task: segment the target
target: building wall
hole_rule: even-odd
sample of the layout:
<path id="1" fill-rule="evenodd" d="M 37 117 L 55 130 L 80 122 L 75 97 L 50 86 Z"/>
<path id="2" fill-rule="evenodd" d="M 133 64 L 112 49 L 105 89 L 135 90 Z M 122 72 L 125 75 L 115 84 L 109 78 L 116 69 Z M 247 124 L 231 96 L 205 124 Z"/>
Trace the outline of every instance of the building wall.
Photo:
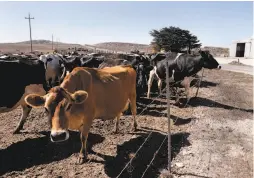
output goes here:
<path id="1" fill-rule="evenodd" d="M 250 58 L 251 54 L 250 56 L 251 48 L 250 50 L 251 44 L 251 42 L 246 42 L 245 44 L 245 48 L 244 57 L 246 58 Z"/>
<path id="2" fill-rule="evenodd" d="M 250 58 L 254 59 L 254 39 L 249 40 L 251 41 L 246 41 L 245 44 L 245 50 L 244 57 L 246 58 Z M 236 50 L 237 44 L 238 42 L 235 42 L 231 44 L 229 54 L 230 57 L 236 57 Z M 244 43 L 243 41 L 239 41 L 239 44 L 240 43 Z"/>
<path id="3" fill-rule="evenodd" d="M 235 57 L 236 55 L 236 43 L 232 43 L 230 47 L 230 51 L 229 54 L 230 52 L 229 56 L 231 57 Z"/>
<path id="4" fill-rule="evenodd" d="M 250 58 L 254 59 L 254 39 L 251 40 L 250 54 Z"/>

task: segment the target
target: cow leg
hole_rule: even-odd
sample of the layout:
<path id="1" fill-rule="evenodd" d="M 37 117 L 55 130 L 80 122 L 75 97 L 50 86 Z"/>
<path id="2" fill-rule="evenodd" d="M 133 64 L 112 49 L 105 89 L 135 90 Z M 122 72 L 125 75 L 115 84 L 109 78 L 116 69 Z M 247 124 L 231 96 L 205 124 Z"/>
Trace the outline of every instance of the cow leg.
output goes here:
<path id="1" fill-rule="evenodd" d="M 162 93 L 161 89 L 162 87 L 162 80 L 160 79 L 158 79 L 158 83 L 159 95 L 163 94 Z"/>
<path id="2" fill-rule="evenodd" d="M 87 142 L 88 136 L 92 123 L 92 121 L 89 121 L 87 120 L 82 127 L 81 133 L 80 134 L 81 144 L 81 148 L 78 158 L 78 162 L 76 163 L 81 164 L 86 160 L 87 156 Z"/>
<path id="3" fill-rule="evenodd" d="M 130 98 L 130 104 L 131 110 L 133 117 L 133 126 L 132 130 L 135 131 L 137 130 L 137 125 L 136 116 L 137 112 L 136 99 L 136 94 L 132 94 L 132 96 Z"/>
<path id="4" fill-rule="evenodd" d="M 18 125 L 14 131 L 13 134 L 15 134 L 19 133 L 22 128 L 23 130 L 23 126 L 26 120 L 26 119 L 28 116 L 32 108 L 33 107 L 31 107 L 27 105 L 21 105 L 22 109 L 22 115 L 18 124 Z"/>
<path id="5" fill-rule="evenodd" d="M 154 78 L 155 74 L 155 70 L 153 70 L 155 69 L 151 70 L 149 76 L 148 85 L 147 98 L 150 98 L 150 92 L 151 88 Z"/>
<path id="6" fill-rule="evenodd" d="M 183 86 L 185 87 L 186 97 L 187 100 L 185 106 L 184 107 L 189 103 L 190 99 L 190 78 L 189 77 L 185 77 L 182 83 Z"/>
<path id="7" fill-rule="evenodd" d="M 114 131 L 115 130 L 114 132 L 116 135 L 119 131 L 119 123 L 121 114 L 119 114 L 118 116 L 117 114 L 116 120 L 115 127 Z"/>
<path id="8" fill-rule="evenodd" d="M 48 80 L 48 84 L 51 89 L 52 87 L 52 78 L 49 78 Z"/>
<path id="9" fill-rule="evenodd" d="M 178 89 L 178 87 L 175 87 L 175 96 L 176 94 L 175 98 L 176 97 L 175 101 L 175 105 L 179 105 L 180 103 L 180 99 Z"/>

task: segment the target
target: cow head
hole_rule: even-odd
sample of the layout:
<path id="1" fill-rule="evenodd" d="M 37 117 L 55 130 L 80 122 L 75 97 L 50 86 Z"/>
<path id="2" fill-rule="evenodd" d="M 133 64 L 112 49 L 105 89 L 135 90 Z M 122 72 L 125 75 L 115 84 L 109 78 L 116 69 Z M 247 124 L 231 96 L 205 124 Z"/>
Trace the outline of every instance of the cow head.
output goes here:
<path id="1" fill-rule="evenodd" d="M 209 69 L 221 69 L 221 67 L 217 61 L 212 55 L 209 51 L 204 51 L 200 50 L 199 52 L 202 57 L 202 59 L 201 59 L 203 62 L 203 67 Z"/>
<path id="2" fill-rule="evenodd" d="M 78 105 L 84 103 L 85 101 L 88 97 L 88 93 L 84 91 L 77 91 L 73 93 L 70 93 L 58 85 L 57 87 L 52 88 L 46 95 L 42 96 L 35 94 L 31 94 L 25 97 L 25 102 L 30 106 L 34 108 L 43 107 L 45 108 L 45 112 L 47 113 L 49 121 L 51 128 L 51 132 L 50 136 L 52 142 L 59 142 L 67 140 L 69 137 L 68 126 L 69 128 L 69 122 L 68 122 L 71 117 L 79 117 L 78 113 L 73 111 L 73 105 Z"/>
<path id="3" fill-rule="evenodd" d="M 64 65 L 67 71 L 70 72 L 76 67 L 80 67 L 81 66 L 81 62 L 80 57 L 74 56 L 70 56 L 72 57 L 68 57 L 67 60 L 63 60 Z"/>

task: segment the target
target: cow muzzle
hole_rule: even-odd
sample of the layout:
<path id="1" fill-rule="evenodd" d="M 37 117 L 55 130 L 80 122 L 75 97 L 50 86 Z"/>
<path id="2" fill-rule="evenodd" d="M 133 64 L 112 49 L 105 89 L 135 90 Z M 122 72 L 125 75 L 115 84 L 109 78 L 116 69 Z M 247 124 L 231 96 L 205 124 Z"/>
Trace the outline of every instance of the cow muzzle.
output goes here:
<path id="1" fill-rule="evenodd" d="M 69 132 L 65 130 L 60 130 L 62 131 L 51 131 L 50 137 L 52 142 L 62 142 L 68 140 L 69 136 Z"/>
<path id="2" fill-rule="evenodd" d="M 221 65 L 220 64 L 217 68 L 217 70 L 220 70 L 221 69 Z"/>

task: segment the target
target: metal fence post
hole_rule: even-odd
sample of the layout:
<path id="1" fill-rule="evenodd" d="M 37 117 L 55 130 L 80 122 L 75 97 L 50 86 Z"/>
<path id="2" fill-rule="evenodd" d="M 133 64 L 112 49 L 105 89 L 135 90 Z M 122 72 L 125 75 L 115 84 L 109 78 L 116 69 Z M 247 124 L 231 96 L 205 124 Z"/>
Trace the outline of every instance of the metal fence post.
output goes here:
<path id="1" fill-rule="evenodd" d="M 170 97 L 169 82 L 169 73 L 168 62 L 167 60 L 166 67 L 166 87 L 167 103 L 167 109 L 168 125 L 168 170 L 170 174 L 171 172 L 171 129 L 170 114 Z"/>

